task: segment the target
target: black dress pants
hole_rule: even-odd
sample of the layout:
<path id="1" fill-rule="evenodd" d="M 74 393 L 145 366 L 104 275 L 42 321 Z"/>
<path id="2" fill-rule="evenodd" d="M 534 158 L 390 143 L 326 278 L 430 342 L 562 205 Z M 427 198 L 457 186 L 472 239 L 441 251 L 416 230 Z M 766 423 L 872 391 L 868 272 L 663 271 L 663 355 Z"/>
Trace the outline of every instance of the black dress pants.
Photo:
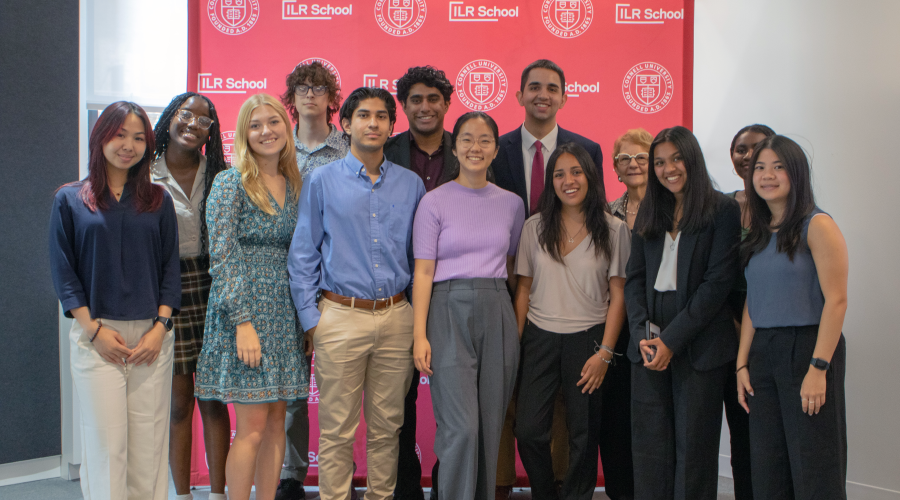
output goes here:
<path id="1" fill-rule="evenodd" d="M 525 327 L 521 343 L 521 371 L 516 413 L 515 433 L 520 457 L 529 479 L 533 499 L 538 500 L 590 500 L 596 485 L 598 461 L 598 433 L 591 430 L 600 426 L 602 406 L 602 386 L 591 394 L 581 392 L 583 388 L 576 385 L 581 378 L 581 370 L 589 358 L 594 355 L 595 342 L 601 345 L 605 324 L 597 325 L 585 331 L 568 334 L 559 334 L 543 330 L 528 322 Z M 566 407 L 566 419 L 569 435 L 569 467 L 558 496 L 551 458 L 550 441 L 555 398 L 561 389 Z"/>
<path id="2" fill-rule="evenodd" d="M 606 495 L 612 500 L 634 500 L 634 472 L 632 456 L 631 423 L 631 365 L 625 356 L 615 356 L 616 360 L 609 368 L 602 385 L 602 430 L 597 426 L 591 426 L 591 432 L 600 434 L 596 437 L 591 437 L 592 441 L 599 441 L 600 456 L 604 477 Z M 629 329 L 626 321 L 615 347 L 617 353 L 626 353 L 630 340 Z"/>
<path id="3" fill-rule="evenodd" d="M 803 380 L 808 371 L 818 336 L 818 325 L 786 328 L 761 328 L 756 330 L 749 354 L 750 380 L 755 396 L 749 396 L 751 452 L 754 494 L 765 500 L 846 500 L 847 441 L 844 384 L 846 360 L 846 348 L 843 334 L 838 342 L 826 375 L 826 400 L 819 413 L 811 416 L 802 412 L 800 391 Z"/>
<path id="4" fill-rule="evenodd" d="M 422 469 L 415 449 L 416 445 L 416 417 L 418 388 L 421 375 L 419 371 L 414 368 L 411 386 L 405 399 L 404 410 L 404 422 L 400 429 L 399 440 L 398 471 L 394 495 L 394 500 L 425 500 L 421 484 Z M 439 462 L 435 461 L 432 471 L 432 488 L 430 499 L 437 500 L 438 489 L 437 485 L 438 479 Z"/>
<path id="5" fill-rule="evenodd" d="M 749 416 L 737 400 L 737 391 L 736 362 L 732 361 L 727 366 L 726 379 L 723 398 L 724 398 L 725 414 L 728 424 L 730 437 L 731 459 L 734 487 L 735 500 L 753 500 L 753 496 L 750 453 Z"/>
<path id="6" fill-rule="evenodd" d="M 632 363 L 632 440 L 635 477 L 635 498 L 644 500 L 717 500 L 719 438 L 722 421 L 722 395 L 724 390 L 726 365 L 707 371 L 695 370 L 686 354 L 678 354 L 673 357 L 665 371 L 653 371 L 645 368 L 642 363 Z M 663 330 L 677 313 L 675 302 L 675 292 L 659 292 L 656 299 L 657 309 L 651 313 L 651 320 Z"/>

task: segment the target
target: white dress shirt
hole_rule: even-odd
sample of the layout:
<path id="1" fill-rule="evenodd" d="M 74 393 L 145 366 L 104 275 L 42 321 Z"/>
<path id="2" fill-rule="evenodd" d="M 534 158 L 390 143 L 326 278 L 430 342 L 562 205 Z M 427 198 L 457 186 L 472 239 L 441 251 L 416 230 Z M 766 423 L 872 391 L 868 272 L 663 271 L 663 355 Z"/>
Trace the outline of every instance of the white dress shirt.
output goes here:
<path id="1" fill-rule="evenodd" d="M 199 166 L 192 187 L 190 197 L 186 195 L 176 180 L 171 176 L 166 164 L 164 155 L 151 164 L 151 180 L 166 189 L 172 197 L 177 217 L 180 258 L 195 257 L 200 256 L 202 252 L 200 205 L 203 201 L 204 181 L 207 161 L 205 155 L 201 154 Z"/>
<path id="2" fill-rule="evenodd" d="M 521 127 L 524 168 L 526 188 L 526 193 L 530 207 L 531 202 L 531 179 L 533 159 L 535 155 L 535 141 L 539 140 L 528 131 L 523 124 Z M 541 138 L 543 156 L 545 173 L 550 156 L 556 148 L 559 128 L 557 124 L 545 137 Z"/>

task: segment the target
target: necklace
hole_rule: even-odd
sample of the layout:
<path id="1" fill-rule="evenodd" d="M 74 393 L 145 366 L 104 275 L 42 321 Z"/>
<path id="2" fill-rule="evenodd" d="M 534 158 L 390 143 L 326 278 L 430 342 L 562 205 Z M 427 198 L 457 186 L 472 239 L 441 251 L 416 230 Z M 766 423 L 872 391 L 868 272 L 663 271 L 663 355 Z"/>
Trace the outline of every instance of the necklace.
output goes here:
<path id="1" fill-rule="evenodd" d="M 637 207 L 636 211 L 633 212 L 628 210 L 628 203 L 629 199 L 627 191 L 626 190 L 624 204 L 626 214 L 634 215 L 636 216 L 637 215 L 637 211 L 640 207 L 640 203 L 638 203 L 638 207 Z"/>
<path id="2" fill-rule="evenodd" d="M 575 239 L 585 227 L 586 223 L 586 220 L 585 223 L 583 223 L 581 227 L 573 236 L 569 236 L 569 234 L 565 226 L 565 224 L 563 224 L 563 228 L 566 235 L 567 241 L 569 243 L 574 243 Z"/>

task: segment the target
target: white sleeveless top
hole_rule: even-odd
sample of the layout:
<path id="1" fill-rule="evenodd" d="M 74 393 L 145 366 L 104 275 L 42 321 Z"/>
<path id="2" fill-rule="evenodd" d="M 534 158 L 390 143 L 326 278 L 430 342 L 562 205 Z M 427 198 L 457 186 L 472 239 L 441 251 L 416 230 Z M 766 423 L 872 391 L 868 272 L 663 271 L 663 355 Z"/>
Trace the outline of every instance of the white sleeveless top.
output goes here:
<path id="1" fill-rule="evenodd" d="M 668 232 L 665 233 L 665 244 L 663 250 L 660 266 L 654 287 L 655 290 L 660 292 L 675 291 L 677 287 L 677 271 L 678 249 L 681 233 L 679 230 L 674 240 Z"/>

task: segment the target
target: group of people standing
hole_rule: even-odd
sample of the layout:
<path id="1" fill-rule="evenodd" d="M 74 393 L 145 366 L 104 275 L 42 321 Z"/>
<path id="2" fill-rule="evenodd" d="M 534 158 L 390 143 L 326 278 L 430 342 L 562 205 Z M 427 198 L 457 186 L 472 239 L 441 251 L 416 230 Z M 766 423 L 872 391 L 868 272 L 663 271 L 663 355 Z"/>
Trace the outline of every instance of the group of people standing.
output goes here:
<path id="1" fill-rule="evenodd" d="M 107 106 L 91 134 L 89 176 L 57 190 L 51 217 L 50 249 L 54 283 L 65 314 L 75 318 L 70 335 L 73 378 L 82 410 L 82 489 L 85 499 L 165 499 L 169 465 L 179 500 L 189 500 L 191 420 L 196 396 L 203 421 L 213 500 L 247 498 L 288 500 L 303 498 L 309 451 L 308 390 L 312 352 L 319 395 L 319 492 L 324 500 L 355 498 L 353 446 L 361 412 L 366 418 L 367 499 L 422 500 L 421 469 L 415 450 L 416 404 L 420 374 L 429 375 L 436 425 L 432 499 L 507 499 L 515 479 L 516 442 L 535 499 L 590 499 L 596 484 L 599 451 L 608 495 L 612 499 L 716 499 L 719 433 L 724 401 L 731 437 L 736 499 L 846 498 L 845 347 L 841 333 L 847 298 L 847 250 L 835 222 L 814 204 L 808 160 L 797 143 L 759 124 L 740 130 L 730 147 L 734 167 L 747 189 L 726 195 L 715 190 L 695 135 L 680 125 L 652 135 L 642 129 L 629 130 L 614 143 L 613 167 L 627 192 L 608 204 L 598 143 L 557 126 L 557 113 L 566 103 L 564 71 L 543 58 L 524 68 L 516 98 L 526 113 L 522 126 L 502 135 L 486 112 L 465 112 L 448 133 L 443 126 L 454 88 L 443 72 L 430 66 L 410 68 L 397 82 L 397 97 L 410 129 L 392 137 L 397 101 L 384 89 L 360 87 L 343 98 L 333 75 L 317 61 L 298 66 L 288 76 L 283 97 L 256 94 L 243 103 L 237 119 L 232 167 L 224 161 L 218 115 L 211 99 L 191 92 L 175 97 L 153 129 L 145 112 L 133 102 Z M 225 403 L 235 403 L 236 433 L 229 448 L 230 422 Z"/>

